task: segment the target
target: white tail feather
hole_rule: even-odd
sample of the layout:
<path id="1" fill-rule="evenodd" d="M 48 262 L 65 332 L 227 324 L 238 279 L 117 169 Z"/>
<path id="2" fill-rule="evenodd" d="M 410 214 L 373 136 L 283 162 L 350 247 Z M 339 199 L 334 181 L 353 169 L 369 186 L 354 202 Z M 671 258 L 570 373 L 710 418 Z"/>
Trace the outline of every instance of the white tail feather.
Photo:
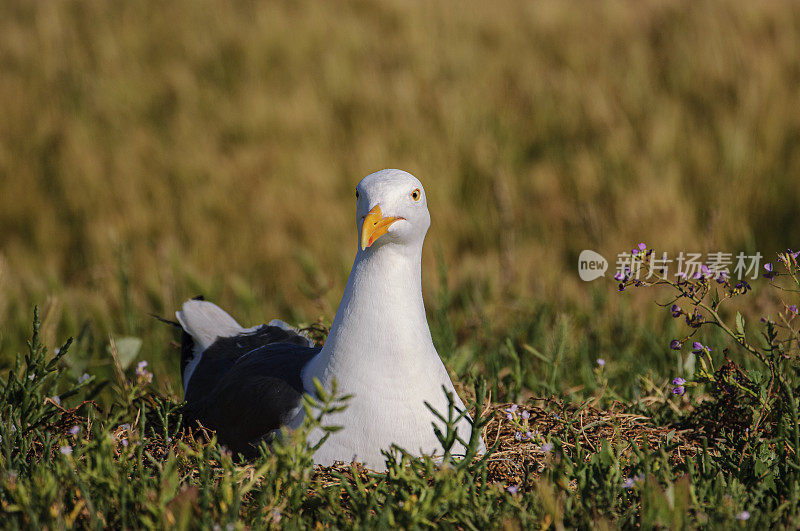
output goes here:
<path id="1" fill-rule="evenodd" d="M 228 337 L 240 334 L 245 331 L 229 314 L 211 302 L 196 300 L 189 300 L 184 303 L 182 310 L 176 312 L 176 317 L 182 327 L 194 340 L 200 350 L 205 350 L 220 337 Z"/>

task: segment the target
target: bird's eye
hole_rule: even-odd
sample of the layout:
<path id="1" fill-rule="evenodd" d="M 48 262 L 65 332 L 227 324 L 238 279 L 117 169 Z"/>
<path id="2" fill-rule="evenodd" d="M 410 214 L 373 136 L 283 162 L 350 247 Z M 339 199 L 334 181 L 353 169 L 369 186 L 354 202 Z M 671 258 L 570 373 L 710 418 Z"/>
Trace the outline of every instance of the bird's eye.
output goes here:
<path id="1" fill-rule="evenodd" d="M 357 189 L 356 188 L 355 195 L 356 199 L 360 198 L 359 197 L 359 193 Z"/>
<path id="2" fill-rule="evenodd" d="M 412 191 L 411 196 L 414 201 L 419 201 L 420 197 L 421 197 L 421 193 L 419 189 L 416 189 Z"/>

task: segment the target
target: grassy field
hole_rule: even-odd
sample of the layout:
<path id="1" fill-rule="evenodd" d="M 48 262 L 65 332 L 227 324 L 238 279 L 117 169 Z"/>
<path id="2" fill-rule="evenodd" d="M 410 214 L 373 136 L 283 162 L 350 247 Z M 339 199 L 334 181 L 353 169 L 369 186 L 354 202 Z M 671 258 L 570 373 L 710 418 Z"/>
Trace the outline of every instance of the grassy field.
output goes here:
<path id="1" fill-rule="evenodd" d="M 163 438 L 178 436 L 163 424 L 180 399 L 179 357 L 172 332 L 148 315 L 171 316 L 183 300 L 201 293 L 249 325 L 278 317 L 296 324 L 331 323 L 355 252 L 354 186 L 362 176 L 387 166 L 409 170 L 425 183 L 433 220 L 423 260 L 424 295 L 434 340 L 445 362 L 468 394 L 474 378 L 484 377 L 494 405 L 515 401 L 551 411 L 530 397 L 556 397 L 564 403 L 647 416 L 653 428 L 691 426 L 703 403 L 718 403 L 713 371 L 684 397 L 671 395 L 673 377 L 690 379 L 702 370 L 696 356 L 668 348 L 687 328 L 654 302 L 670 301 L 666 291 L 619 290 L 612 276 L 617 255 L 641 241 L 660 251 L 759 253 L 774 264 L 776 253 L 800 247 L 800 6 L 791 2 L 598 2 L 470 3 L 456 2 L 222 2 L 215 0 L 126 3 L 11 0 L 0 4 L 0 373 L 10 383 L 16 355 L 28 351 L 33 305 L 41 306 L 41 339 L 53 349 L 71 335 L 77 340 L 57 365 L 62 375 L 3 395 L 8 416 L 11 397 L 53 422 L 67 413 L 36 400 L 65 393 L 85 372 L 94 378 L 62 403 L 70 412 L 89 396 L 98 402 L 85 453 L 58 455 L 66 424 L 19 434 L 26 451 L 7 445 L 0 463 L 0 506 L 20 527 L 75 522 L 88 526 L 170 525 L 168 504 L 200 510 L 202 525 L 235 521 L 266 525 L 276 509 L 284 526 L 366 524 L 367 515 L 381 513 L 382 524 L 475 526 L 728 525 L 745 510 L 754 514 L 749 524 L 796 525 L 800 507 L 786 471 L 776 473 L 773 491 L 764 477 L 783 453 L 781 442 L 760 447 L 751 467 L 725 464 L 725 451 L 756 452 L 755 442 L 701 449 L 685 442 L 699 461 L 693 465 L 658 447 L 632 456 L 618 433 L 607 451 L 598 438 L 585 460 L 565 432 L 547 440 L 556 446 L 550 462 L 533 453 L 530 477 L 473 464 L 449 475 L 423 462 L 342 496 L 335 511 L 328 485 L 306 465 L 290 471 L 301 443 L 250 467 L 238 467 L 211 445 L 191 442 L 148 462 L 146 440 L 168 452 L 142 424 L 136 464 L 122 463 L 120 450 L 103 437 L 159 411 Z M 717 327 L 701 327 L 695 339 L 713 347 L 718 369 L 726 354 L 746 370 L 785 375 L 765 384 L 761 411 L 773 411 L 774 381 L 796 386 L 793 354 L 784 368 L 765 364 Z M 719 317 L 734 324 L 737 309 L 749 325 L 764 316 L 775 321 L 796 298 L 760 278 Z M 585 284 L 577 275 L 578 254 L 584 249 L 597 250 L 611 262 L 606 278 Z M 281 508 L 268 480 L 244 489 L 254 470 L 273 480 L 283 473 L 302 475 Z M 85 496 L 105 492 L 96 479 L 113 468 L 116 478 L 139 478 L 113 502 Z M 774 443 L 791 411 L 777 416 L 752 414 L 749 427 L 775 426 Z M 155 375 L 150 385 L 127 385 L 141 359 Z M 411 490 L 423 504 L 405 521 L 400 503 Z M 112 362 L 109 336 L 121 347 L 123 379 Z M 641 472 L 647 486 L 636 493 L 620 484 Z M 34 463 L 49 451 L 56 456 L 54 473 Z M 176 492 L 199 487 L 199 497 L 174 502 Z M 380 511 L 358 492 L 380 492 Z M 476 488 L 462 498 L 454 486 L 468 484 Z M 672 505 L 656 504 L 663 491 Z M 429 478 L 438 494 L 424 490 Z"/>

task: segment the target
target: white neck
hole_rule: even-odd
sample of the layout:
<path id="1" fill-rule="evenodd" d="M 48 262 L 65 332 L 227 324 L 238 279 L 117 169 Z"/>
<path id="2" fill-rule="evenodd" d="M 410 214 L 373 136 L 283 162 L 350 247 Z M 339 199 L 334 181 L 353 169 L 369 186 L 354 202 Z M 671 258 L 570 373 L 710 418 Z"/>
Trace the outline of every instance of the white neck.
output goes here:
<path id="1" fill-rule="evenodd" d="M 342 392 L 354 392 L 365 387 L 382 386 L 396 387 L 404 382 L 414 381 L 413 375 L 421 371 L 431 362 L 439 362 L 428 327 L 421 290 L 421 246 L 412 249 L 391 243 L 358 251 L 340 305 L 323 349 L 304 371 L 304 383 L 308 389 L 313 389 L 312 381 L 315 376 L 327 387 L 336 379 Z M 399 392 L 403 389 L 386 389 Z"/>

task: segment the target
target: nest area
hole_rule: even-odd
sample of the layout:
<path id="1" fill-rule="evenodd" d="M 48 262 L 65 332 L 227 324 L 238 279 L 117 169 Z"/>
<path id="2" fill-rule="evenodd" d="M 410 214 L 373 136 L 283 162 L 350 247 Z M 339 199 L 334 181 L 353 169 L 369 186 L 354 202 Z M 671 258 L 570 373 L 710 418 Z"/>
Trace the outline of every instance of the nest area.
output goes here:
<path id="1" fill-rule="evenodd" d="M 563 452 L 575 456 L 579 447 L 586 459 L 603 448 L 604 443 L 608 444 L 623 462 L 634 451 L 634 447 L 665 450 L 675 464 L 682 462 L 688 457 L 696 455 L 702 448 L 702 439 L 696 431 L 668 426 L 658 426 L 650 417 L 629 412 L 622 404 L 615 404 L 608 410 L 597 409 L 586 402 L 578 404 L 567 404 L 556 398 L 532 398 L 524 405 L 517 404 L 509 419 L 509 411 L 516 405 L 509 403 L 486 405 L 482 414 L 491 418 L 484 429 L 483 436 L 487 447 L 497 446 L 488 460 L 488 480 L 504 484 L 519 484 L 540 473 L 555 456 L 549 441 L 558 437 Z M 148 425 L 155 428 L 145 439 L 135 432 L 136 422 L 116 427 L 111 434 L 119 448 L 135 441 L 143 445 L 152 456 L 165 458 L 171 452 L 180 453 L 180 442 L 195 446 L 209 441 L 211 433 L 207 430 L 185 430 L 169 441 L 159 434 L 157 417 L 148 415 Z M 85 402 L 74 408 L 60 408 L 61 412 L 52 419 L 47 430 L 67 438 L 75 437 L 69 433 L 76 425 L 80 427 L 82 437 L 90 433 L 85 407 L 97 407 L 91 402 Z M 341 482 L 333 473 L 349 475 L 355 471 L 365 474 L 369 472 L 359 465 L 342 464 L 332 467 L 316 467 L 315 478 L 322 485 Z M 41 450 L 41 445 L 34 444 L 31 449 L 35 454 L 37 446 Z"/>
<path id="2" fill-rule="evenodd" d="M 661 448 L 667 452 L 674 463 L 681 463 L 689 456 L 695 456 L 701 449 L 701 439 L 691 430 L 656 425 L 650 417 L 628 412 L 620 403 L 608 410 L 597 409 L 585 403 L 568 405 L 555 398 L 541 399 L 531 399 L 527 405 L 517 407 L 512 416 L 520 419 L 524 410 L 529 416 L 525 422 L 533 436 L 526 440 L 524 434 L 521 438 L 519 426 L 515 421 L 508 419 L 508 411 L 515 404 L 492 404 L 484 414 L 492 414 L 492 419 L 484 430 L 486 446 L 499 445 L 489 459 L 489 478 L 495 481 L 518 485 L 528 474 L 538 475 L 553 457 L 548 442 L 555 435 L 561 442 L 563 452 L 575 455 L 579 444 L 587 459 L 601 450 L 605 441 L 624 461 L 635 448 Z"/>

